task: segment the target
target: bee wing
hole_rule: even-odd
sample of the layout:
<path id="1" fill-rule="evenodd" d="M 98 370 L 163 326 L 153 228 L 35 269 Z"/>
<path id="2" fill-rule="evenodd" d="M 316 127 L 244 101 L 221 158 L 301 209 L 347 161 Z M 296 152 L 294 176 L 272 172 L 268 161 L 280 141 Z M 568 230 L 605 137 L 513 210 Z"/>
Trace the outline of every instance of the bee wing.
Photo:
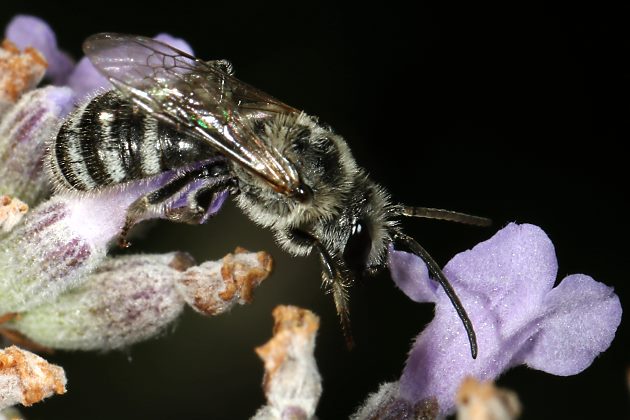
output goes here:
<path id="1" fill-rule="evenodd" d="M 204 62 L 165 44 L 146 37 L 108 33 L 102 33 L 88 37 L 83 46 L 84 51 L 94 65 L 117 89 L 145 111 L 174 126 L 179 130 L 208 142 L 229 158 L 268 182 L 275 190 L 290 196 L 295 195 L 301 186 L 298 172 L 290 162 L 277 150 L 260 139 L 253 131 L 247 121 L 252 118 L 265 118 L 274 113 L 293 113 L 297 110 L 242 82 L 225 72 L 219 62 Z"/>

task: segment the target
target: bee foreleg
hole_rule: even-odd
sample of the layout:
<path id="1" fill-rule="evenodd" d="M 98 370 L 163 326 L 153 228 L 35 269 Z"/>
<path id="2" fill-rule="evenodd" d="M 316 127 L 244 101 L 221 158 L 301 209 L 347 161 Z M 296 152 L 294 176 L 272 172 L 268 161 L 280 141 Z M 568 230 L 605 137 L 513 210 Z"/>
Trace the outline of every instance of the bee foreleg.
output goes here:
<path id="1" fill-rule="evenodd" d="M 348 348 L 352 348 L 354 344 L 352 336 L 349 316 L 348 297 L 348 288 L 350 285 L 350 279 L 349 275 L 333 257 L 322 243 L 314 236 L 308 232 L 298 229 L 293 229 L 288 233 L 293 240 L 298 240 L 317 248 L 323 268 L 322 278 L 323 284 L 327 291 L 333 295 L 335 305 L 346 341 Z"/>

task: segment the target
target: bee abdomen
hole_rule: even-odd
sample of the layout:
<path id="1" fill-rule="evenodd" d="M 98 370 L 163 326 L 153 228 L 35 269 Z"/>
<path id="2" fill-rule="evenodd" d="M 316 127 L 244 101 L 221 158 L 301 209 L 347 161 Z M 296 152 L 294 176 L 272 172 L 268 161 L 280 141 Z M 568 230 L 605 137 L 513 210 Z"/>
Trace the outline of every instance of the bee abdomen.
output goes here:
<path id="1" fill-rule="evenodd" d="M 159 123 L 156 119 L 137 110 L 129 102 L 113 90 L 93 99 L 72 113 L 62 126 L 51 148 L 51 164 L 54 181 L 58 186 L 81 191 L 87 191 L 148 177 L 207 156 L 210 152 L 195 144 L 194 139 L 187 138 L 176 131 Z M 182 156 L 181 148 L 192 151 L 189 156 Z M 182 148 L 182 143 L 188 146 Z"/>

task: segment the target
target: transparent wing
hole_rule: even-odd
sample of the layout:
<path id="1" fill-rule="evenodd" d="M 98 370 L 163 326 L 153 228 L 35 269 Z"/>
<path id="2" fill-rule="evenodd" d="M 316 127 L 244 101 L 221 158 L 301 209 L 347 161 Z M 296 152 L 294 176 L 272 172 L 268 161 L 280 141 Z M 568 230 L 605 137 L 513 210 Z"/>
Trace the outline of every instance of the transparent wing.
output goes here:
<path id="1" fill-rule="evenodd" d="M 106 33 L 90 36 L 83 45 L 84 51 L 96 68 L 121 92 L 145 111 L 187 133 L 210 143 L 226 156 L 268 182 L 275 190 L 290 196 L 296 195 L 301 188 L 299 174 L 291 163 L 276 149 L 262 141 L 252 130 L 246 120 L 253 118 L 265 118 L 275 113 L 295 113 L 299 111 L 242 82 L 225 72 L 220 62 L 204 62 L 158 41 L 140 36 Z"/>

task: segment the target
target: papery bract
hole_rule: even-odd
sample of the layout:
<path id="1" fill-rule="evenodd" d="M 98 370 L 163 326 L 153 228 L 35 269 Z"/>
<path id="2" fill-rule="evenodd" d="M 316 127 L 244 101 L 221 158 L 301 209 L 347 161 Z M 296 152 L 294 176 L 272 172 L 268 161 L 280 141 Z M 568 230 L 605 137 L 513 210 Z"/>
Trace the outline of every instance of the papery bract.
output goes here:
<path id="1" fill-rule="evenodd" d="M 43 54 L 48 63 L 47 74 L 53 82 L 58 85 L 64 84 L 74 64 L 73 60 L 64 52 L 57 47 L 56 37 L 54 33 L 47 23 L 37 17 L 25 15 L 19 15 L 14 17 L 8 25 L 5 32 L 5 37 L 22 49 L 29 47 L 35 48 Z"/>

